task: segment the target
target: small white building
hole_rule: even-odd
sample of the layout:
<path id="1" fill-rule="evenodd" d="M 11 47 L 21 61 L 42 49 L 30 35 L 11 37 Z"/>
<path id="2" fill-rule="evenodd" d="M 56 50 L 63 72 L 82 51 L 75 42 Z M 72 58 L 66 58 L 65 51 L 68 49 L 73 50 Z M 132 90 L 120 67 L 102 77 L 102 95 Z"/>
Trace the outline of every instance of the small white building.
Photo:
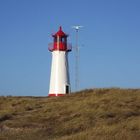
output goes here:
<path id="1" fill-rule="evenodd" d="M 54 39 L 53 43 L 50 44 L 48 49 L 52 52 L 52 59 L 51 70 L 50 83 L 49 96 L 62 96 L 70 93 L 70 84 L 69 71 L 68 56 L 68 52 L 70 52 L 72 47 L 70 46 L 72 45 L 68 45 L 67 40 L 68 35 L 63 32 L 61 27 L 60 27 L 58 32 L 52 35 L 52 36 Z"/>

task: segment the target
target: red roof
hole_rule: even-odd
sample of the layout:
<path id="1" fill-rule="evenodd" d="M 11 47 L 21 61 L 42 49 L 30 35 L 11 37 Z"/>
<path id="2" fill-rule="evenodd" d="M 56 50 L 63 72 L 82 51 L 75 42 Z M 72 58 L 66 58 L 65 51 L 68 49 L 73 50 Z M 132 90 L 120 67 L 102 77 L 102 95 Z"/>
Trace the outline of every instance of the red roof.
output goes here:
<path id="1" fill-rule="evenodd" d="M 67 34 L 66 34 L 62 31 L 62 27 L 60 25 L 59 30 L 59 31 L 52 36 L 54 37 L 59 36 L 63 37 L 61 36 L 67 36 Z"/>

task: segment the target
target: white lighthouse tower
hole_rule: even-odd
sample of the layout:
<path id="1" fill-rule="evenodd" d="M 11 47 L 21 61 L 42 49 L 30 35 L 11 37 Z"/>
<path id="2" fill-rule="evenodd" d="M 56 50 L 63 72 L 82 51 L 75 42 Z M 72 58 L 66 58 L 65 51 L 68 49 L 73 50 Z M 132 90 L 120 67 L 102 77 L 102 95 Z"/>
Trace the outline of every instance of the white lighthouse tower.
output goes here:
<path id="1" fill-rule="evenodd" d="M 69 73 L 68 56 L 68 52 L 71 51 L 71 44 L 70 46 L 67 42 L 67 39 L 68 35 L 63 32 L 61 27 L 60 27 L 58 32 L 52 35 L 53 39 L 54 37 L 54 42 L 50 44 L 49 49 L 52 53 L 52 59 L 51 72 L 50 83 L 49 96 L 62 96 L 66 94 L 70 93 L 70 84 Z"/>

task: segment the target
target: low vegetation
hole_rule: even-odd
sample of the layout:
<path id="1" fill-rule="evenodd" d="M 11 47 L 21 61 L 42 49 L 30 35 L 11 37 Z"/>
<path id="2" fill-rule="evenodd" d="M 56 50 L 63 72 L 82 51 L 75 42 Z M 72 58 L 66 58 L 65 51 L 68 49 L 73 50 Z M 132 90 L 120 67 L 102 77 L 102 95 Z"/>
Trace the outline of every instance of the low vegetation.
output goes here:
<path id="1" fill-rule="evenodd" d="M 91 89 L 82 91 L 61 97 L 14 97 L 10 96 L 8 97 L 0 96 L 0 140 L 139 140 L 140 138 L 140 89 L 115 89 Z"/>

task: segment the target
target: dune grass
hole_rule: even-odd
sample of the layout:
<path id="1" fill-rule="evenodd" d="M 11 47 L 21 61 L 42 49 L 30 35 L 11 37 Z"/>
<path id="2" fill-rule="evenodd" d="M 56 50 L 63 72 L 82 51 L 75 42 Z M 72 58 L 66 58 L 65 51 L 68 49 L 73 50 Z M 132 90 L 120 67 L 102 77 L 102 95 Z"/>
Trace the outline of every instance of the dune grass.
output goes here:
<path id="1" fill-rule="evenodd" d="M 139 140 L 140 136 L 140 89 L 118 89 L 113 88 L 109 89 L 90 89 L 82 91 L 61 97 L 0 97 L 0 140 Z"/>

